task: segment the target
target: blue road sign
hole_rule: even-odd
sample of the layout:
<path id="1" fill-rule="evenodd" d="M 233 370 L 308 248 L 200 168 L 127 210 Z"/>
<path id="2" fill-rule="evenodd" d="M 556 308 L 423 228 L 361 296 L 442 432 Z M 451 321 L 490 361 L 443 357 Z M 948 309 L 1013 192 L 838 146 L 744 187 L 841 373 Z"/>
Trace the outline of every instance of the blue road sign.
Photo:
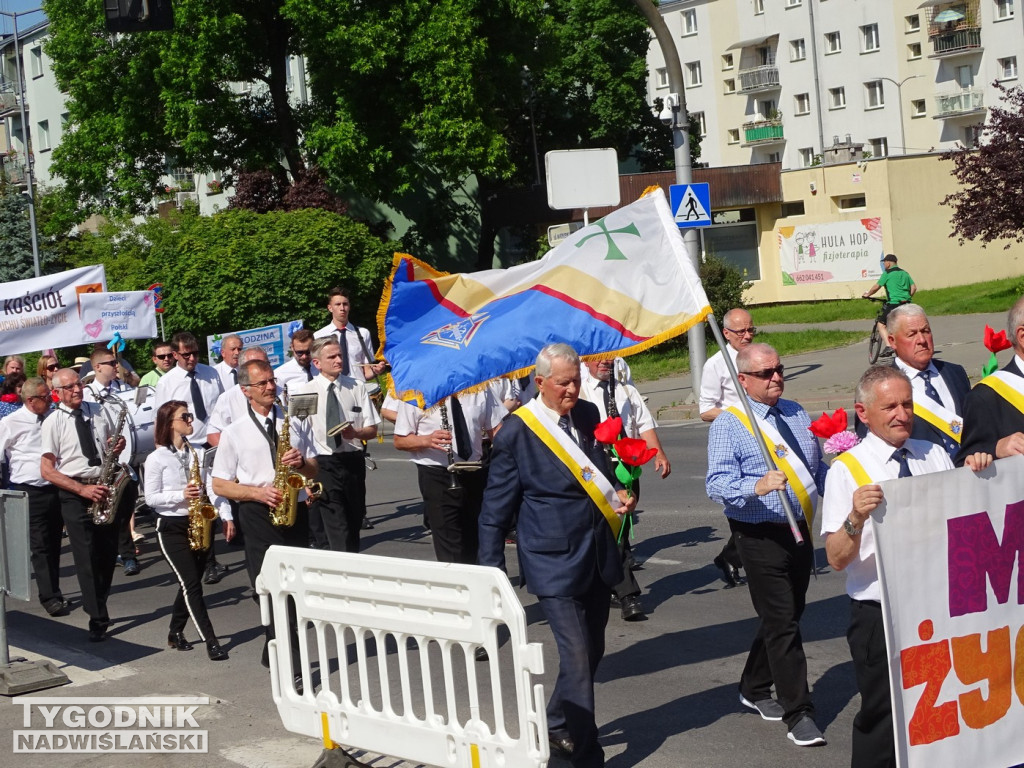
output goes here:
<path id="1" fill-rule="evenodd" d="M 674 220 L 680 228 L 695 227 L 706 227 L 712 225 L 709 184 L 705 183 L 692 183 L 688 185 L 670 185 L 670 202 Z"/>

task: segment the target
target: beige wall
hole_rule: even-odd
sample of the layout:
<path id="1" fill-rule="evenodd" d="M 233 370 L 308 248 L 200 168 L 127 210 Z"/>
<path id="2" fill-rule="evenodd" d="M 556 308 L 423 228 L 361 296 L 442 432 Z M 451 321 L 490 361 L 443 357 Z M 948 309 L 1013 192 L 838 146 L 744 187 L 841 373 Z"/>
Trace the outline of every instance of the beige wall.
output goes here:
<path id="1" fill-rule="evenodd" d="M 777 226 L 825 223 L 879 216 L 882 220 L 883 252 L 897 254 L 900 266 L 911 274 L 919 288 L 939 288 L 1024 275 L 1024 244 L 1013 244 L 1004 251 L 1005 242 L 996 242 L 983 249 L 979 243 L 968 241 L 961 247 L 955 238 L 950 238 L 952 209 L 939 203 L 957 188 L 950 162 L 941 161 L 938 155 L 920 155 L 810 168 L 784 172 L 781 181 L 786 202 L 804 201 L 805 215 L 781 218 L 781 205 L 761 206 L 757 212 L 762 280 L 755 282 L 745 296 L 751 304 L 859 297 L 875 281 L 837 282 L 783 286 L 776 232 Z M 833 201 L 836 196 L 865 194 L 867 207 L 848 211 L 838 211 Z M 817 192 L 809 191 L 813 181 Z"/>

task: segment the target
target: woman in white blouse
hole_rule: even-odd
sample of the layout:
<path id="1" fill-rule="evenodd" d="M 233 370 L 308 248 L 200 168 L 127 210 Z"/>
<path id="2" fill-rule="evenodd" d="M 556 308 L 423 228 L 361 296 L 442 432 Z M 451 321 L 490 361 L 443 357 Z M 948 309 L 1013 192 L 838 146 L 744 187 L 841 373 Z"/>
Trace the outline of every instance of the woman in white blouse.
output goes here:
<path id="1" fill-rule="evenodd" d="M 203 599 L 202 577 L 209 551 L 191 550 L 188 539 L 189 518 L 188 503 L 201 497 L 203 489 L 188 482 L 194 455 L 185 442 L 193 430 L 193 418 L 185 401 L 167 401 L 158 410 L 155 423 L 154 437 L 157 448 L 145 461 L 145 502 L 158 512 L 157 535 L 160 548 L 180 584 L 172 610 L 168 646 L 181 651 L 190 651 L 194 646 L 185 638 L 184 630 L 190 616 L 212 660 L 225 660 L 229 655 L 218 642 Z M 231 519 L 224 519 L 225 534 L 227 539 L 233 538 L 234 528 Z"/>

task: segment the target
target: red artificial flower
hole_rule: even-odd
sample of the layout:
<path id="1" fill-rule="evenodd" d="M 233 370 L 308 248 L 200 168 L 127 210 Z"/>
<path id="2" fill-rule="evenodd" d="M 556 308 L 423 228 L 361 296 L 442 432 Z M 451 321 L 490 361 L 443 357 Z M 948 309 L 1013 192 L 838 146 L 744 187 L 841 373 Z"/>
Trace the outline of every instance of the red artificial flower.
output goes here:
<path id="1" fill-rule="evenodd" d="M 0 401 L 7 403 L 15 403 L 20 401 L 20 396 L 15 393 L 11 393 L 0 396 Z"/>
<path id="2" fill-rule="evenodd" d="M 604 444 L 612 444 L 616 442 L 622 433 L 622 421 L 621 417 L 616 417 L 607 419 L 599 424 L 595 429 L 594 435 L 597 441 Z"/>
<path id="3" fill-rule="evenodd" d="M 984 330 L 984 345 L 991 353 L 997 353 L 1011 347 L 1011 343 L 1007 339 L 1005 330 L 1001 330 L 997 333 L 987 324 Z"/>
<path id="4" fill-rule="evenodd" d="M 809 426 L 809 430 L 816 436 L 824 439 L 828 439 L 841 432 L 846 431 L 848 424 L 848 417 L 846 411 L 842 408 L 837 408 L 830 417 L 824 413 Z"/>
<path id="5" fill-rule="evenodd" d="M 622 463 L 628 466 L 638 467 L 650 461 L 657 454 L 657 450 L 653 448 L 649 448 L 644 440 L 635 438 L 621 438 L 614 445 L 615 451 Z"/>

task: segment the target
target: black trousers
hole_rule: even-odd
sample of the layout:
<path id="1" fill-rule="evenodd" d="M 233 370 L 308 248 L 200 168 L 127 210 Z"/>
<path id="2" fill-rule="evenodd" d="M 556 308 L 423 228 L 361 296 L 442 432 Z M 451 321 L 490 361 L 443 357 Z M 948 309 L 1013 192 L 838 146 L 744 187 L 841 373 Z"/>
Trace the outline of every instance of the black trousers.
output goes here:
<path id="1" fill-rule="evenodd" d="M 131 520 L 139 493 L 139 485 L 134 481 L 128 479 L 118 506 L 115 524 L 118 529 L 118 553 L 123 561 L 136 558 L 135 551 L 135 545 L 131 535 Z"/>
<path id="2" fill-rule="evenodd" d="M 59 493 L 61 512 L 69 537 L 76 574 L 81 592 L 83 609 L 89 617 L 89 629 L 106 631 L 110 621 L 107 609 L 107 600 L 110 590 L 117 552 L 118 530 L 116 516 L 112 523 L 105 525 L 95 525 L 89 512 L 90 502 L 78 495 L 61 489 Z"/>
<path id="3" fill-rule="evenodd" d="M 861 696 L 861 707 L 853 722 L 851 768 L 896 768 L 895 744 L 890 694 L 889 671 L 881 607 L 879 602 L 851 600 L 851 621 L 847 634 L 855 671 L 857 686 Z"/>
<path id="4" fill-rule="evenodd" d="M 797 545 L 788 525 L 770 523 L 750 524 L 729 520 L 747 579 L 751 599 L 760 622 L 741 677 L 740 693 L 751 702 L 770 697 L 773 684 L 780 704 L 785 709 L 784 720 L 790 729 L 805 715 L 813 717 L 814 711 L 807 681 L 806 661 L 799 624 L 804 608 L 813 560 L 813 552 L 805 520 L 798 521 L 805 543 Z"/>
<path id="5" fill-rule="evenodd" d="M 419 485 L 432 538 L 436 559 L 440 562 L 476 564 L 478 553 L 478 522 L 487 476 L 486 469 L 457 473 L 458 488 L 451 488 L 452 475 L 445 467 L 417 465 Z"/>
<path id="6" fill-rule="evenodd" d="M 362 450 L 316 456 L 319 471 L 316 479 L 323 484 L 323 495 L 311 506 L 310 519 L 319 516 L 328 549 L 334 551 L 359 552 L 361 524 L 366 514 L 366 466 Z M 317 536 L 314 532 L 314 544 L 320 548 Z"/>
<path id="7" fill-rule="evenodd" d="M 11 490 L 26 491 L 29 511 L 29 535 L 30 557 L 37 584 L 40 602 L 44 604 L 51 599 L 63 597 L 59 584 L 59 573 L 62 538 L 63 520 L 61 513 L 61 504 L 57 487 L 51 485 L 41 486 L 11 483 Z"/>
<path id="8" fill-rule="evenodd" d="M 595 714 L 594 678 L 605 649 L 605 632 L 609 614 L 610 591 L 595 571 L 590 586 L 584 594 L 572 597 L 555 596 L 539 597 L 538 602 L 550 626 L 559 654 L 558 677 L 547 706 L 548 733 L 557 737 L 568 734 L 575 746 L 572 758 L 573 768 L 601 768 L 604 764 L 604 754 L 599 742 Z"/>
<path id="9" fill-rule="evenodd" d="M 721 551 L 719 556 L 728 564 L 736 568 L 742 568 L 742 563 L 736 545 L 735 536 L 730 534 L 730 537 Z"/>
<path id="10" fill-rule="evenodd" d="M 191 550 L 188 539 L 189 516 L 166 516 L 160 515 L 156 527 L 158 544 L 179 585 L 172 609 L 169 632 L 174 633 L 183 632 L 189 617 L 193 622 L 203 643 L 217 639 L 204 602 L 202 578 L 210 550 L 201 551 Z"/>

